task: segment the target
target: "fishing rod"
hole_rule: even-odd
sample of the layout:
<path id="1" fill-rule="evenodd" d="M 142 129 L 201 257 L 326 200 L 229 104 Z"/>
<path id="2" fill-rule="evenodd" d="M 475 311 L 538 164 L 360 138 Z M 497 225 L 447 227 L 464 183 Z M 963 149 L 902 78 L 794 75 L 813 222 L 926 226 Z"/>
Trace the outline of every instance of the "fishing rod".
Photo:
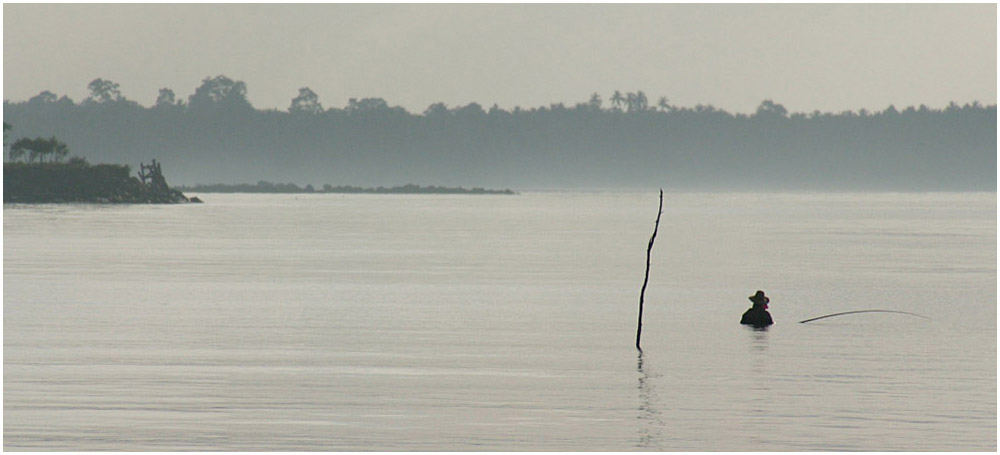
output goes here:
<path id="1" fill-rule="evenodd" d="M 927 319 L 931 319 L 925 316 L 909 312 L 892 310 L 871 309 L 869 310 L 860 310 L 843 312 L 825 315 L 805 320 L 799 321 L 799 323 L 805 323 L 821 319 L 844 315 L 862 313 L 880 312 L 883 313 L 893 313 L 904 314 L 922 318 Z"/>

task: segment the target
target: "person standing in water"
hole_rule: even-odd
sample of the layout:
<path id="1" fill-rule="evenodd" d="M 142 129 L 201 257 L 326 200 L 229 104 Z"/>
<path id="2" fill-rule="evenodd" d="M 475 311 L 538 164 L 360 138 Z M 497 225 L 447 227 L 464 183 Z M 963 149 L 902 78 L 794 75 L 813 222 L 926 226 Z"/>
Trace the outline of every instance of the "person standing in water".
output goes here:
<path id="1" fill-rule="evenodd" d="M 741 320 L 741 324 L 747 325 L 751 325 L 756 328 L 763 328 L 773 324 L 772 316 L 767 311 L 769 300 L 762 290 L 758 290 L 755 295 L 748 297 L 754 305 L 744 313 Z"/>

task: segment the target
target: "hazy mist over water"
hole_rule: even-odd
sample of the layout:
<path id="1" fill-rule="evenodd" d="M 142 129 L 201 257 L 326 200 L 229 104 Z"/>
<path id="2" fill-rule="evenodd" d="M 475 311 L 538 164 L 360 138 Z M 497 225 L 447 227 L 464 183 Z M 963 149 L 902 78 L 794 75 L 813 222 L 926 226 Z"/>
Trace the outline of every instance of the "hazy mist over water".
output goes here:
<path id="1" fill-rule="evenodd" d="M 600 4 L 311 4 L 4 4 L 4 161 L 5 190 L 17 200 L 136 201 L 154 186 L 216 184 L 215 188 L 302 189 L 299 194 L 187 193 L 205 204 L 4 204 L 4 448 L 14 451 L 997 451 L 997 227 L 996 5 Z M 641 354 L 635 347 L 637 305 L 659 188 L 667 189 L 645 297 Z M 755 291 L 766 290 L 775 325 L 760 331 L 738 324 Z M 451 194 L 332 194 L 380 186 Z M 469 196 L 456 187 L 515 190 L 518 194 Z M 157 171 L 149 186 L 132 177 L 154 159 Z M 859 313 L 798 324 L 819 315 L 873 309 L 897 313 Z"/>
<path id="2" fill-rule="evenodd" d="M 759 193 L 667 193 L 646 296 L 642 358 L 633 347 L 638 292 L 656 205 L 655 192 L 631 193 L 527 193 L 517 196 L 234 195 L 200 194 L 206 204 L 182 206 L 4 205 L 4 450 L 724 450 L 996 451 L 996 193 L 771 194 Z M 756 289 L 767 291 L 776 325 L 757 332 L 737 324 Z M 895 314 L 861 314 L 801 324 L 796 321 L 828 313 L 871 308 L 902 310 L 929 316 L 930 320 Z"/>

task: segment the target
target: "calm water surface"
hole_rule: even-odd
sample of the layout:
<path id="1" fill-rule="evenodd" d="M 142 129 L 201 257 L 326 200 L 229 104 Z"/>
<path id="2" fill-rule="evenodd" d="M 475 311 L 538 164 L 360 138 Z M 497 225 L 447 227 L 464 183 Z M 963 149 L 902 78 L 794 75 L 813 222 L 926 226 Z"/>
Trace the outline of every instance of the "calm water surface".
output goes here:
<path id="1" fill-rule="evenodd" d="M 4 205 L 4 232 L 4 450 L 381 450 L 626 451 L 997 450 L 997 239 L 995 194 L 667 194 L 646 297 L 642 357 L 633 348 L 637 303 L 656 206 L 656 193 L 538 193 L 515 196 L 263 195 L 199 194 L 206 204 L 178 206 Z M 737 324 L 757 288 L 767 291 L 776 324 L 764 332 Z M 916 312 L 932 320 L 897 314 L 859 314 L 800 324 L 795 321 L 830 313 L 874 308 Z"/>

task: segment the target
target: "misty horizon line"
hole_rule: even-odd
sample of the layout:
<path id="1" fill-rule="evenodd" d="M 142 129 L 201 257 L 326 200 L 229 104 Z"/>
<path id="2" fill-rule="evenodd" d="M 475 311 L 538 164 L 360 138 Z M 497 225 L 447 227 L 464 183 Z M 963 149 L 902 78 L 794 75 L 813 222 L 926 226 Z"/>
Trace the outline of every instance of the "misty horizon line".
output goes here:
<path id="1" fill-rule="evenodd" d="M 892 102 L 882 110 L 863 109 L 834 111 L 789 111 L 771 98 L 762 100 L 754 113 L 749 114 L 729 111 L 711 104 L 698 103 L 692 106 L 673 105 L 666 96 L 658 96 L 654 105 L 644 91 L 626 92 L 615 90 L 607 99 L 610 105 L 606 107 L 603 96 L 596 92 L 591 93 L 588 100 L 569 105 L 564 102 L 554 102 L 526 108 L 517 105 L 512 108 L 502 108 L 495 102 L 488 109 L 475 100 L 465 105 L 457 104 L 450 106 L 443 102 L 430 103 L 423 112 L 412 112 L 403 106 L 391 105 L 381 97 L 350 98 L 342 108 L 323 108 L 318 95 L 308 87 L 300 87 L 298 96 L 291 98 L 289 107 L 283 110 L 278 108 L 257 108 L 249 101 L 246 83 L 220 75 L 215 77 L 206 77 L 186 101 L 178 97 L 171 88 L 161 88 L 153 104 L 145 106 L 124 96 L 118 83 L 100 78 L 94 79 L 88 85 L 91 94 L 78 103 L 67 95 L 61 96 L 47 89 L 26 100 L 15 101 L 5 98 L 3 104 L 56 104 L 83 107 L 114 105 L 126 105 L 146 109 L 169 108 L 195 109 L 200 104 L 217 104 L 243 108 L 265 113 L 311 114 L 315 115 L 372 110 L 389 110 L 410 115 L 423 116 L 469 112 L 514 114 L 562 110 L 585 110 L 593 112 L 624 113 L 668 113 L 675 112 L 718 113 L 740 118 L 764 112 L 794 117 L 829 115 L 855 115 L 862 116 L 903 112 L 928 112 L 972 108 L 995 109 L 997 103 L 987 104 L 975 99 L 961 104 L 953 100 L 941 108 L 932 108 L 923 103 L 899 109 Z"/>

